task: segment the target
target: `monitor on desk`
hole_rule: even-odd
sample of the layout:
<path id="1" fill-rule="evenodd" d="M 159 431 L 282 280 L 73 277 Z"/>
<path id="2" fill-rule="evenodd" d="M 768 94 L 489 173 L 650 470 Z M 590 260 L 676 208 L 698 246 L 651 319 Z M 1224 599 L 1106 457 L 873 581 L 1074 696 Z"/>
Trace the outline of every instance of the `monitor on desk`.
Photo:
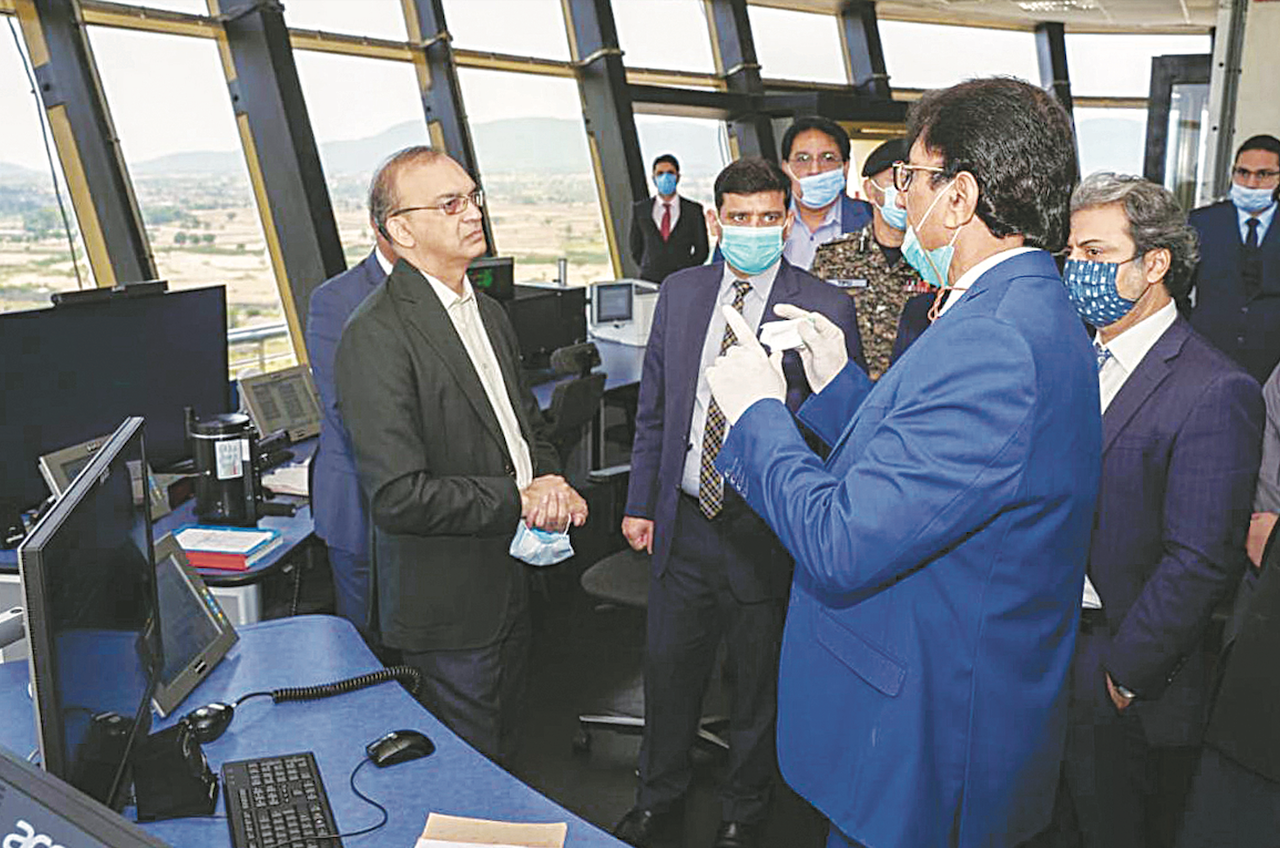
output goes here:
<path id="1" fill-rule="evenodd" d="M 129 464 L 146 462 L 140 417 L 125 420 L 18 548 L 20 577 L 25 597 L 25 621 L 40 754 L 44 769 L 118 811 L 127 795 L 126 762 L 136 739 L 146 737 L 150 724 L 150 705 L 158 671 L 164 666 L 150 520 L 146 503 L 135 500 Z"/>
<path id="2" fill-rule="evenodd" d="M 514 257 L 479 257 L 471 262 L 466 273 L 474 289 L 483 292 L 500 301 L 509 301 L 515 296 L 514 279 Z"/>
<path id="3" fill-rule="evenodd" d="M 634 289 L 630 280 L 622 282 L 597 283 L 592 286 L 593 314 L 593 324 L 605 324 L 633 320 L 633 297 Z"/>
<path id="4" fill-rule="evenodd" d="M 65 782 L 27 764 L 4 748 L 0 748 L 0 844 L 26 846 L 65 846 L 69 848 L 166 848 L 165 843 L 147 834 L 120 816 Z"/>
<path id="5" fill-rule="evenodd" d="M 261 438 L 281 430 L 287 431 L 290 441 L 295 443 L 319 434 L 321 417 L 318 397 L 308 365 L 297 365 L 268 373 L 244 377 L 239 380 L 241 398 Z"/>
<path id="6" fill-rule="evenodd" d="M 3 377 L 5 413 L 0 416 L 0 499 L 24 509 L 38 504 L 47 497 L 46 484 L 38 468 L 39 457 L 111 432 L 126 416 L 141 415 L 147 419 L 147 446 L 153 469 L 162 470 L 187 456 L 183 407 L 192 406 L 200 416 L 231 411 L 228 377 L 227 316 L 224 287 L 216 286 L 141 297 L 115 295 L 100 301 L 0 314 L 0 373 Z"/>

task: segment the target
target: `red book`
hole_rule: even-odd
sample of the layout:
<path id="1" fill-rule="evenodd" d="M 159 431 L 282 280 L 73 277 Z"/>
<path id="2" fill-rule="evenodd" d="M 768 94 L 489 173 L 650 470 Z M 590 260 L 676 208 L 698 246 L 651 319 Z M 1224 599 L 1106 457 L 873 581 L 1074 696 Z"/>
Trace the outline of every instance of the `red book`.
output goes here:
<path id="1" fill-rule="evenodd" d="M 187 556 L 189 563 L 196 568 L 204 568 L 242 571 L 247 570 L 268 554 L 283 544 L 283 537 L 279 531 L 267 529 L 186 525 L 175 532 L 174 537 Z"/>

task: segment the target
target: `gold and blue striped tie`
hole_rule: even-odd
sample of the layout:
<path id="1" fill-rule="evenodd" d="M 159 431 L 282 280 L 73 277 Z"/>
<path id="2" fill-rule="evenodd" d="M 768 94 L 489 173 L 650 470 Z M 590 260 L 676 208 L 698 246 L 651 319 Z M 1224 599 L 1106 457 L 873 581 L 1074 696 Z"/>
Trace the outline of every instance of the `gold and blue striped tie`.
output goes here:
<path id="1" fill-rule="evenodd" d="M 723 506 L 724 494 L 724 478 L 714 467 L 714 462 L 722 446 L 727 426 L 727 421 L 717 402 L 712 398 L 708 407 L 699 472 L 699 508 L 708 519 L 716 518 Z M 751 282 L 744 280 L 735 280 L 732 307 L 742 314 L 747 293 L 751 290 Z M 736 340 L 731 327 L 726 324 L 725 331 L 721 341 L 719 353 L 723 355 Z"/>

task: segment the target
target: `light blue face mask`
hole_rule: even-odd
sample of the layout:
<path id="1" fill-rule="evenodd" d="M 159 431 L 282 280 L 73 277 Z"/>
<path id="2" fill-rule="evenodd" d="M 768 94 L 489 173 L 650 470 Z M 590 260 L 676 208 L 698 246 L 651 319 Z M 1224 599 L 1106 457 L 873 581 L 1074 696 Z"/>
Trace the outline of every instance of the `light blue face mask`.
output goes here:
<path id="1" fill-rule="evenodd" d="M 884 194 L 884 202 L 878 207 L 885 222 L 891 227 L 898 230 L 907 230 L 907 214 L 905 208 L 897 205 L 897 198 L 899 193 L 891 180 L 889 185 L 881 189 Z"/>
<path id="2" fill-rule="evenodd" d="M 1229 194 L 1231 200 L 1236 207 L 1248 213 L 1252 214 L 1261 212 L 1268 208 L 1274 201 L 1275 190 L 1264 188 L 1249 188 L 1233 182 Z"/>
<path id="3" fill-rule="evenodd" d="M 678 180 L 678 175 L 673 172 L 664 172 L 654 176 L 654 183 L 659 193 L 664 196 L 669 196 L 675 193 Z"/>
<path id="4" fill-rule="evenodd" d="M 753 227 L 722 225 L 720 244 L 721 252 L 731 267 L 749 276 L 753 276 L 762 272 L 776 262 L 783 252 L 783 226 Z"/>
<path id="5" fill-rule="evenodd" d="M 954 243 L 959 233 L 959 228 L 954 232 L 950 243 L 931 250 L 926 250 L 919 242 L 915 227 L 907 221 L 905 238 L 901 249 L 904 257 L 912 267 L 916 269 L 926 283 L 936 288 L 943 288 L 947 286 L 949 269 L 954 253 Z M 921 221 L 922 226 L 938 202 L 951 184 L 937 193 Z"/>
<path id="6" fill-rule="evenodd" d="M 533 566 L 546 566 L 563 562 L 574 555 L 567 527 L 563 532 L 552 532 L 529 527 L 521 519 L 509 548 L 509 554 L 513 557 Z"/>
<path id="7" fill-rule="evenodd" d="M 1063 272 L 1063 279 L 1072 305 L 1085 321 L 1095 328 L 1106 327 L 1120 320 L 1132 310 L 1138 301 L 1124 298 L 1119 293 L 1116 283 L 1120 266 L 1132 259 L 1119 263 L 1113 263 L 1082 260 L 1066 260 Z"/>
<path id="8" fill-rule="evenodd" d="M 846 183 L 843 167 L 838 167 L 832 170 L 798 179 L 802 194 L 798 199 L 799 203 L 810 209 L 820 209 L 827 206 L 844 192 Z"/>

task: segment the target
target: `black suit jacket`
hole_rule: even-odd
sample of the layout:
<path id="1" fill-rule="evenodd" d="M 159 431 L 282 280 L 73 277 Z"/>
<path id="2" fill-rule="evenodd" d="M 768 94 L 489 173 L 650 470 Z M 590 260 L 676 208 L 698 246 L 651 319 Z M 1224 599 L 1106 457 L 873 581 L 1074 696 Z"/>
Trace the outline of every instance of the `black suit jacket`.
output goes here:
<path id="1" fill-rule="evenodd" d="M 416 269 L 402 259 L 385 282 L 370 294 L 348 321 L 338 346 L 335 365 L 339 411 L 351 435 L 359 477 L 370 508 L 373 530 L 372 557 L 379 618 L 384 641 L 390 646 L 413 651 L 474 648 L 493 643 L 500 635 L 509 611 L 524 601 L 526 567 L 506 553 L 521 513 L 514 468 L 498 422 L 460 337 L 430 284 Z M 533 460 L 535 476 L 558 470 L 558 458 L 544 434 L 545 423 L 520 369 L 516 336 L 500 304 L 477 292 L 480 314 Z"/>
<path id="2" fill-rule="evenodd" d="M 663 241 L 659 230 L 653 219 L 653 198 L 648 198 L 633 205 L 630 233 L 630 250 L 632 258 L 640 265 L 640 278 L 661 283 L 668 275 L 684 268 L 702 264 L 708 255 L 709 249 L 703 206 L 680 196 L 680 213 L 667 241 Z"/>

